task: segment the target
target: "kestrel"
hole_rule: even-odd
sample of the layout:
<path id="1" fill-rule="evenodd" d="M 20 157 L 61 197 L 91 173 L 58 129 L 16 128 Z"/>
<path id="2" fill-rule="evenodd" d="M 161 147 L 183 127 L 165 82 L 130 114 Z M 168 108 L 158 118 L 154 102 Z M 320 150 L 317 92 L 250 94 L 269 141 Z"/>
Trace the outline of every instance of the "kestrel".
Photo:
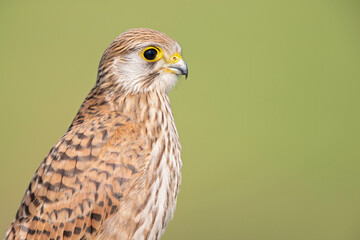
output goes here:
<path id="1" fill-rule="evenodd" d="M 171 110 L 168 95 L 169 90 L 176 84 L 178 76 L 188 74 L 187 66 L 181 56 L 181 47 L 176 41 L 163 33 L 149 29 L 138 28 L 127 31 L 118 36 L 105 51 L 100 61 L 96 84 L 83 102 L 75 118 L 64 136 L 55 144 L 37 170 L 27 189 L 15 218 L 7 232 L 5 239 L 119 239 L 124 240 L 159 239 L 163 233 L 174 212 L 181 179 L 180 171 L 182 164 L 180 157 L 181 146 Z"/>

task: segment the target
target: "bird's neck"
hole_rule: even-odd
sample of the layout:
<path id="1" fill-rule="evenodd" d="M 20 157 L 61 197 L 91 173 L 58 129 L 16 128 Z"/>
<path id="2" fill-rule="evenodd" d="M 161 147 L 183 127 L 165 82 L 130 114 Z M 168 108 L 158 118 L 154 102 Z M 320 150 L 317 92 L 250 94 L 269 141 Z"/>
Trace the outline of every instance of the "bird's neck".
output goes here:
<path id="1" fill-rule="evenodd" d="M 140 122 L 149 122 L 156 125 L 161 124 L 165 121 L 173 121 L 173 117 L 171 112 L 170 103 L 168 96 L 166 93 L 155 91 L 144 92 L 133 94 L 125 94 L 120 90 L 115 91 L 113 90 L 105 89 L 95 86 L 86 98 L 80 108 L 78 113 L 71 126 L 79 124 L 88 118 L 96 118 L 105 114 L 113 112 L 120 114 L 129 118 L 133 121 Z"/>
<path id="2" fill-rule="evenodd" d="M 171 115 L 171 119 L 172 117 L 170 105 L 170 102 L 167 94 L 159 92 L 153 91 L 141 93 L 131 94 L 120 96 L 115 96 L 110 102 L 114 110 L 119 113 L 127 116 L 136 121 L 143 122 L 157 122 L 161 123 L 161 119 L 166 117 L 164 115 Z"/>

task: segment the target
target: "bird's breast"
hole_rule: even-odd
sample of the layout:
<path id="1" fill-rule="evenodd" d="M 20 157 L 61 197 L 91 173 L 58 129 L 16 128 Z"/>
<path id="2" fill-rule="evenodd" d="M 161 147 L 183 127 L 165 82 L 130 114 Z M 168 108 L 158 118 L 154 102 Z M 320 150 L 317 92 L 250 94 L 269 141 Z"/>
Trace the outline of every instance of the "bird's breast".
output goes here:
<path id="1" fill-rule="evenodd" d="M 141 139 L 143 143 L 141 149 L 147 152 L 145 161 L 142 157 L 139 162 L 134 165 L 140 166 L 135 173 L 136 177 L 131 185 L 131 189 L 123 196 L 116 214 L 108 221 L 104 224 L 102 234 L 98 239 L 115 239 L 140 240 L 145 239 L 152 240 L 156 240 L 160 238 L 173 215 L 176 205 L 176 201 L 179 190 L 181 179 L 180 171 L 182 163 L 180 157 L 181 148 L 177 131 L 171 111 L 169 103 L 168 97 L 154 94 L 144 97 L 137 101 L 126 100 L 129 102 L 140 103 L 134 108 L 139 110 L 134 118 L 137 117 L 140 131 L 137 139 Z M 133 104 L 129 107 L 125 107 L 122 109 L 134 109 Z M 147 105 L 144 103 L 153 103 Z"/>
<path id="2" fill-rule="evenodd" d="M 148 169 L 148 196 L 147 202 L 142 211 L 137 218 L 139 225 L 133 237 L 134 240 L 143 239 L 159 239 L 163 233 L 167 224 L 172 217 L 176 206 L 176 201 L 179 190 L 181 178 L 180 171 L 181 167 L 180 150 L 180 145 L 177 132 L 175 126 L 172 121 L 169 121 L 167 126 L 162 132 L 157 140 L 154 144 L 151 155 L 151 160 Z"/>

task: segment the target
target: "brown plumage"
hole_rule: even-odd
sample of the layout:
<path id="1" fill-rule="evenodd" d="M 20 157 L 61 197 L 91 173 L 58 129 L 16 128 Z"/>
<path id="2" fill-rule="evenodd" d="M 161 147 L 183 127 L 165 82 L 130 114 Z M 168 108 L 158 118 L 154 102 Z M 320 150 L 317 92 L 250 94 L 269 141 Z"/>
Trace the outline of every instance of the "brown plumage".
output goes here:
<path id="1" fill-rule="evenodd" d="M 163 33 L 148 29 L 132 29 L 122 34 L 107 48 L 101 59 L 96 84 L 84 101 L 67 132 L 53 147 L 36 172 L 25 194 L 15 218 L 6 234 L 6 239 L 159 239 L 173 214 L 180 185 L 181 149 L 167 93 L 175 85 L 178 75 L 187 75 L 187 67 L 181 56 L 181 48 L 177 42 Z"/>

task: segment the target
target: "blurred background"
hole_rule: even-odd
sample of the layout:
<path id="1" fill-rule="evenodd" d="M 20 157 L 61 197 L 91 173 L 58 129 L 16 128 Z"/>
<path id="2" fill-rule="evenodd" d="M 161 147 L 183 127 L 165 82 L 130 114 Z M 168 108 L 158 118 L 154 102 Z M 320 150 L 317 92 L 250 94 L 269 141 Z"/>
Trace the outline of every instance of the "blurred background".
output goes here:
<path id="1" fill-rule="evenodd" d="M 288 1 L 284 0 L 162 1 L 61 1 L 56 3 L 47 1 L 1 1 L 0 6 L 0 191 L 0 239 L 12 220 L 30 180 L 42 160 L 51 148 L 66 131 L 84 98 L 95 83 L 98 63 L 104 50 L 117 35 L 132 27 L 148 27 L 164 32 L 180 42 L 189 68 L 189 79 L 180 81 L 170 95 L 172 106 L 182 145 L 183 179 L 176 212 L 162 240 L 193 239 L 299 240 L 308 239 L 360 239 L 360 2 L 356 0 L 316 0 Z"/>

